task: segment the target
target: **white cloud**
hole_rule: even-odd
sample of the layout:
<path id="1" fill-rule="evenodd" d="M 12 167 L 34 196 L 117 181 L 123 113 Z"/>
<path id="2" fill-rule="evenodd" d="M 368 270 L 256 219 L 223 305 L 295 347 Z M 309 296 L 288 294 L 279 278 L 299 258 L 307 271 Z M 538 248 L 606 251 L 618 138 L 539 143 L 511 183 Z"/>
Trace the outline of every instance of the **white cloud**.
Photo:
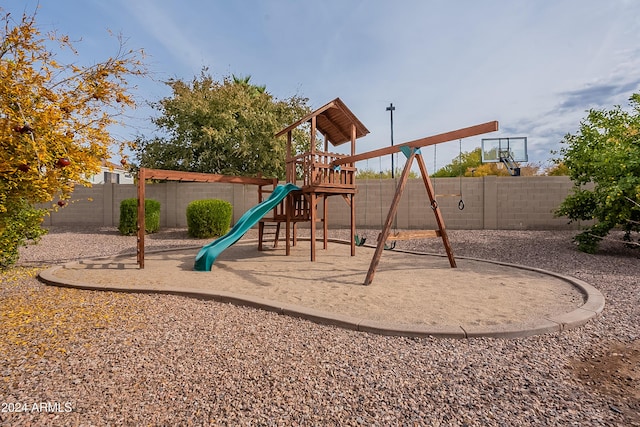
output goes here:
<path id="1" fill-rule="evenodd" d="M 442 1 L 405 0 L 397 2 L 377 0 L 304 2 L 285 0 L 227 2 L 198 0 L 180 3 L 168 0 L 121 0 L 115 4 L 98 1 L 59 0 L 60 8 L 43 3 L 40 19 L 54 17 L 61 30 L 80 28 L 85 37 L 100 40 L 91 28 L 121 29 L 135 47 L 144 47 L 150 56 L 152 68 L 167 77 L 190 79 L 206 65 L 216 77 L 232 73 L 249 75 L 279 98 L 298 94 L 309 97 L 311 106 L 317 107 L 340 96 L 372 132 L 358 147 L 361 152 L 389 144 L 389 114 L 385 109 L 391 101 L 395 104 L 394 131 L 396 143 L 492 120 L 500 120 L 501 135 L 528 136 L 532 161 L 544 161 L 566 132 L 575 132 L 588 107 L 604 108 L 625 103 L 640 81 L 640 1 L 560 0 L 549 2 L 524 0 Z M 442 166 L 458 153 L 456 141 L 438 148 Z M 480 145 L 480 137 L 463 141 L 467 152 Z"/>
<path id="2" fill-rule="evenodd" d="M 182 68 L 186 63 L 187 69 L 198 70 L 207 64 L 211 59 L 206 57 L 200 45 L 200 41 L 194 38 L 190 30 L 192 29 L 185 20 L 180 20 L 176 14 L 179 9 L 173 8 L 165 3 L 149 0 L 137 0 L 133 1 L 125 0 L 122 5 L 135 19 L 138 24 L 158 43 L 164 48 L 163 54 L 174 58 L 168 62 L 179 65 L 175 68 Z"/>

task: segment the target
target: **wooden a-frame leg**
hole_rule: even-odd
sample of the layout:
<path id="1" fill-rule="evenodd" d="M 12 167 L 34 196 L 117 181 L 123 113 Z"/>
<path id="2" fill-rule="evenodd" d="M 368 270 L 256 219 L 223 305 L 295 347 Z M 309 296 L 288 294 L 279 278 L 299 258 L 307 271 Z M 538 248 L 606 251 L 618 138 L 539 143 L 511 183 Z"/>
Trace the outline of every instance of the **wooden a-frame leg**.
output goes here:
<path id="1" fill-rule="evenodd" d="M 383 228 L 380 238 L 377 243 L 376 249 L 364 282 L 364 285 L 369 285 L 372 281 L 375 274 L 375 271 L 379 263 L 386 241 L 389 236 L 393 221 L 410 172 L 411 166 L 416 155 L 413 149 L 407 160 L 395 193 L 386 219 Z"/>
<path id="2" fill-rule="evenodd" d="M 450 264 L 451 268 L 455 268 L 457 267 L 455 258 L 448 237 L 443 217 L 440 210 L 435 197 L 435 194 L 432 183 L 427 172 L 426 166 L 420 153 L 416 157 L 429 199 L 431 204 L 440 233 Z"/>

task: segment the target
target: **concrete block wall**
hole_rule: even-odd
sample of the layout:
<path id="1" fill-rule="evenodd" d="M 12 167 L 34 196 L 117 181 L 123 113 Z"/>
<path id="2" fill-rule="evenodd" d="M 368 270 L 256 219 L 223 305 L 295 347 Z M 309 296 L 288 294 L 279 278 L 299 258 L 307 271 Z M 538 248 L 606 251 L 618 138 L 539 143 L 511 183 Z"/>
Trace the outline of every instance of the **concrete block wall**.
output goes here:
<path id="1" fill-rule="evenodd" d="M 567 229 L 578 228 L 577 224 L 568 224 L 566 218 L 555 218 L 553 212 L 571 192 L 573 184 L 568 177 L 504 177 L 489 176 L 473 178 L 436 178 L 432 180 L 447 229 Z M 146 185 L 146 197 L 158 200 L 161 204 L 161 227 L 180 228 L 186 227 L 186 206 L 194 199 L 215 198 L 229 201 L 233 206 L 233 222 L 237 221 L 246 211 L 258 202 L 257 187 L 249 185 L 167 182 Z M 45 225 L 75 225 L 118 226 L 120 203 L 124 199 L 137 197 L 136 185 L 101 184 L 90 188 L 78 187 L 73 195 L 73 202 L 65 208 L 53 213 L 45 219 Z M 355 197 L 357 228 L 380 228 L 386 218 L 395 190 L 395 180 L 373 180 L 358 180 L 358 192 Z M 435 220 L 422 179 L 412 179 L 407 182 L 399 207 L 395 224 L 398 229 L 436 229 Z M 328 197 L 329 216 L 328 223 L 330 227 L 349 227 L 351 209 L 340 195 Z M 459 210 L 460 192 L 465 205 L 463 210 Z M 319 214 L 322 215 L 322 202 L 319 202 Z"/>
<path id="2" fill-rule="evenodd" d="M 104 185 L 97 185 L 91 188 L 78 186 L 77 185 L 67 206 L 52 212 L 44 218 L 44 225 L 95 225 L 100 226 L 113 224 L 114 184 L 108 184 Z M 52 204 L 44 204 L 38 207 L 45 208 L 49 208 Z M 134 187 L 124 185 L 121 187 Z"/>
<path id="3" fill-rule="evenodd" d="M 565 177 L 542 177 L 545 179 L 538 179 L 541 177 L 520 177 L 514 180 L 506 179 L 496 179 L 497 190 L 500 195 L 508 193 L 509 197 L 497 197 L 497 222 L 501 229 L 554 229 L 565 228 L 567 224 L 567 218 L 556 218 L 553 213 L 563 201 L 571 192 L 573 186 L 572 182 Z"/>

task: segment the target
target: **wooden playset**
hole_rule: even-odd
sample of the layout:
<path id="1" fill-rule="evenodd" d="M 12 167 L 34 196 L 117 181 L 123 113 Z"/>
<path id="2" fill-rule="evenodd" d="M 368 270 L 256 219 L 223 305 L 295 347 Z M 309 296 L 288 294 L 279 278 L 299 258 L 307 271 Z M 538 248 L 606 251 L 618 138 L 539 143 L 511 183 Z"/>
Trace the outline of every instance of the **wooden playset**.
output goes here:
<path id="1" fill-rule="evenodd" d="M 498 122 L 494 121 L 367 152 L 356 155 L 356 140 L 370 133 L 340 99 L 336 98 L 277 133 L 276 137 L 287 136 L 286 183 L 298 183 L 299 189 L 291 192 L 268 214 L 258 221 L 258 249 L 262 250 L 267 236 L 272 236 L 273 245 L 277 246 L 282 224 L 285 229 L 286 256 L 290 254 L 290 247 L 297 242 L 296 224 L 308 221 L 310 230 L 310 259 L 315 262 L 317 225 L 321 221 L 323 229 L 323 247 L 327 249 L 329 213 L 327 199 L 332 196 L 341 196 L 350 208 L 350 226 L 351 236 L 355 236 L 356 226 L 355 198 L 357 194 L 355 162 L 401 152 L 406 155 L 407 161 L 400 177 L 364 283 L 368 286 L 372 281 L 387 241 L 441 237 L 451 268 L 457 267 L 445 225 L 420 148 L 499 130 Z M 257 185 L 260 204 L 276 187 L 278 180 L 171 171 L 141 168 L 138 177 L 138 265 L 144 269 L 144 205 L 145 179 L 151 179 L 206 182 L 221 182 Z M 417 162 L 438 228 L 434 230 L 417 230 L 391 233 L 392 224 L 414 160 Z M 310 132 L 309 152 L 294 154 L 292 133 L 297 127 L 308 124 Z M 329 144 L 337 146 L 350 142 L 350 155 L 329 152 Z M 317 150 L 316 136 L 319 132 L 324 140 L 323 151 Z M 356 243 L 351 238 L 351 256 L 355 255 Z M 320 200 L 323 208 L 321 217 L 317 211 Z"/>

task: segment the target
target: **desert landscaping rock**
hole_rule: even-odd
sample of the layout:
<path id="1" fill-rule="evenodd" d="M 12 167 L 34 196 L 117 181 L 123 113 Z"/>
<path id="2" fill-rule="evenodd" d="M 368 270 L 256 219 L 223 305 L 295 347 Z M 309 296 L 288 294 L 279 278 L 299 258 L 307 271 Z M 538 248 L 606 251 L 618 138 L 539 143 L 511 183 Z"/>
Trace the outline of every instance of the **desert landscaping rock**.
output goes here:
<path id="1" fill-rule="evenodd" d="M 263 310 L 180 296 L 87 291 L 44 286 L 31 274 L 3 274 L 0 301 L 5 306 L 20 302 L 25 311 L 41 307 L 44 314 L 22 327 L 14 322 L 20 311 L 0 313 L 5 334 L 0 340 L 5 361 L 0 368 L 0 402 L 9 410 L 9 403 L 70 403 L 72 411 L 0 412 L 1 426 L 46 425 L 544 425 L 617 426 L 640 425 L 640 371 L 640 291 L 637 276 L 640 265 L 638 252 L 613 242 L 604 242 L 598 255 L 579 253 L 571 242 L 571 231 L 483 231 L 450 231 L 450 237 L 456 255 L 500 261 L 540 268 L 583 280 L 601 290 L 607 303 L 603 312 L 585 324 L 567 331 L 514 339 L 477 338 L 467 339 L 392 337 L 327 326 Z M 21 262 L 25 271 L 85 258 L 132 253 L 136 238 L 119 236 L 116 229 L 77 230 L 58 228 L 45 237 L 40 245 L 23 248 Z M 184 230 L 168 230 L 146 238 L 148 249 L 186 248 L 195 245 Z M 436 240 L 404 242 L 403 249 L 438 252 L 441 247 Z M 345 238 L 344 231 L 335 231 L 335 238 Z M 32 335 L 41 329 L 50 333 Z"/>

